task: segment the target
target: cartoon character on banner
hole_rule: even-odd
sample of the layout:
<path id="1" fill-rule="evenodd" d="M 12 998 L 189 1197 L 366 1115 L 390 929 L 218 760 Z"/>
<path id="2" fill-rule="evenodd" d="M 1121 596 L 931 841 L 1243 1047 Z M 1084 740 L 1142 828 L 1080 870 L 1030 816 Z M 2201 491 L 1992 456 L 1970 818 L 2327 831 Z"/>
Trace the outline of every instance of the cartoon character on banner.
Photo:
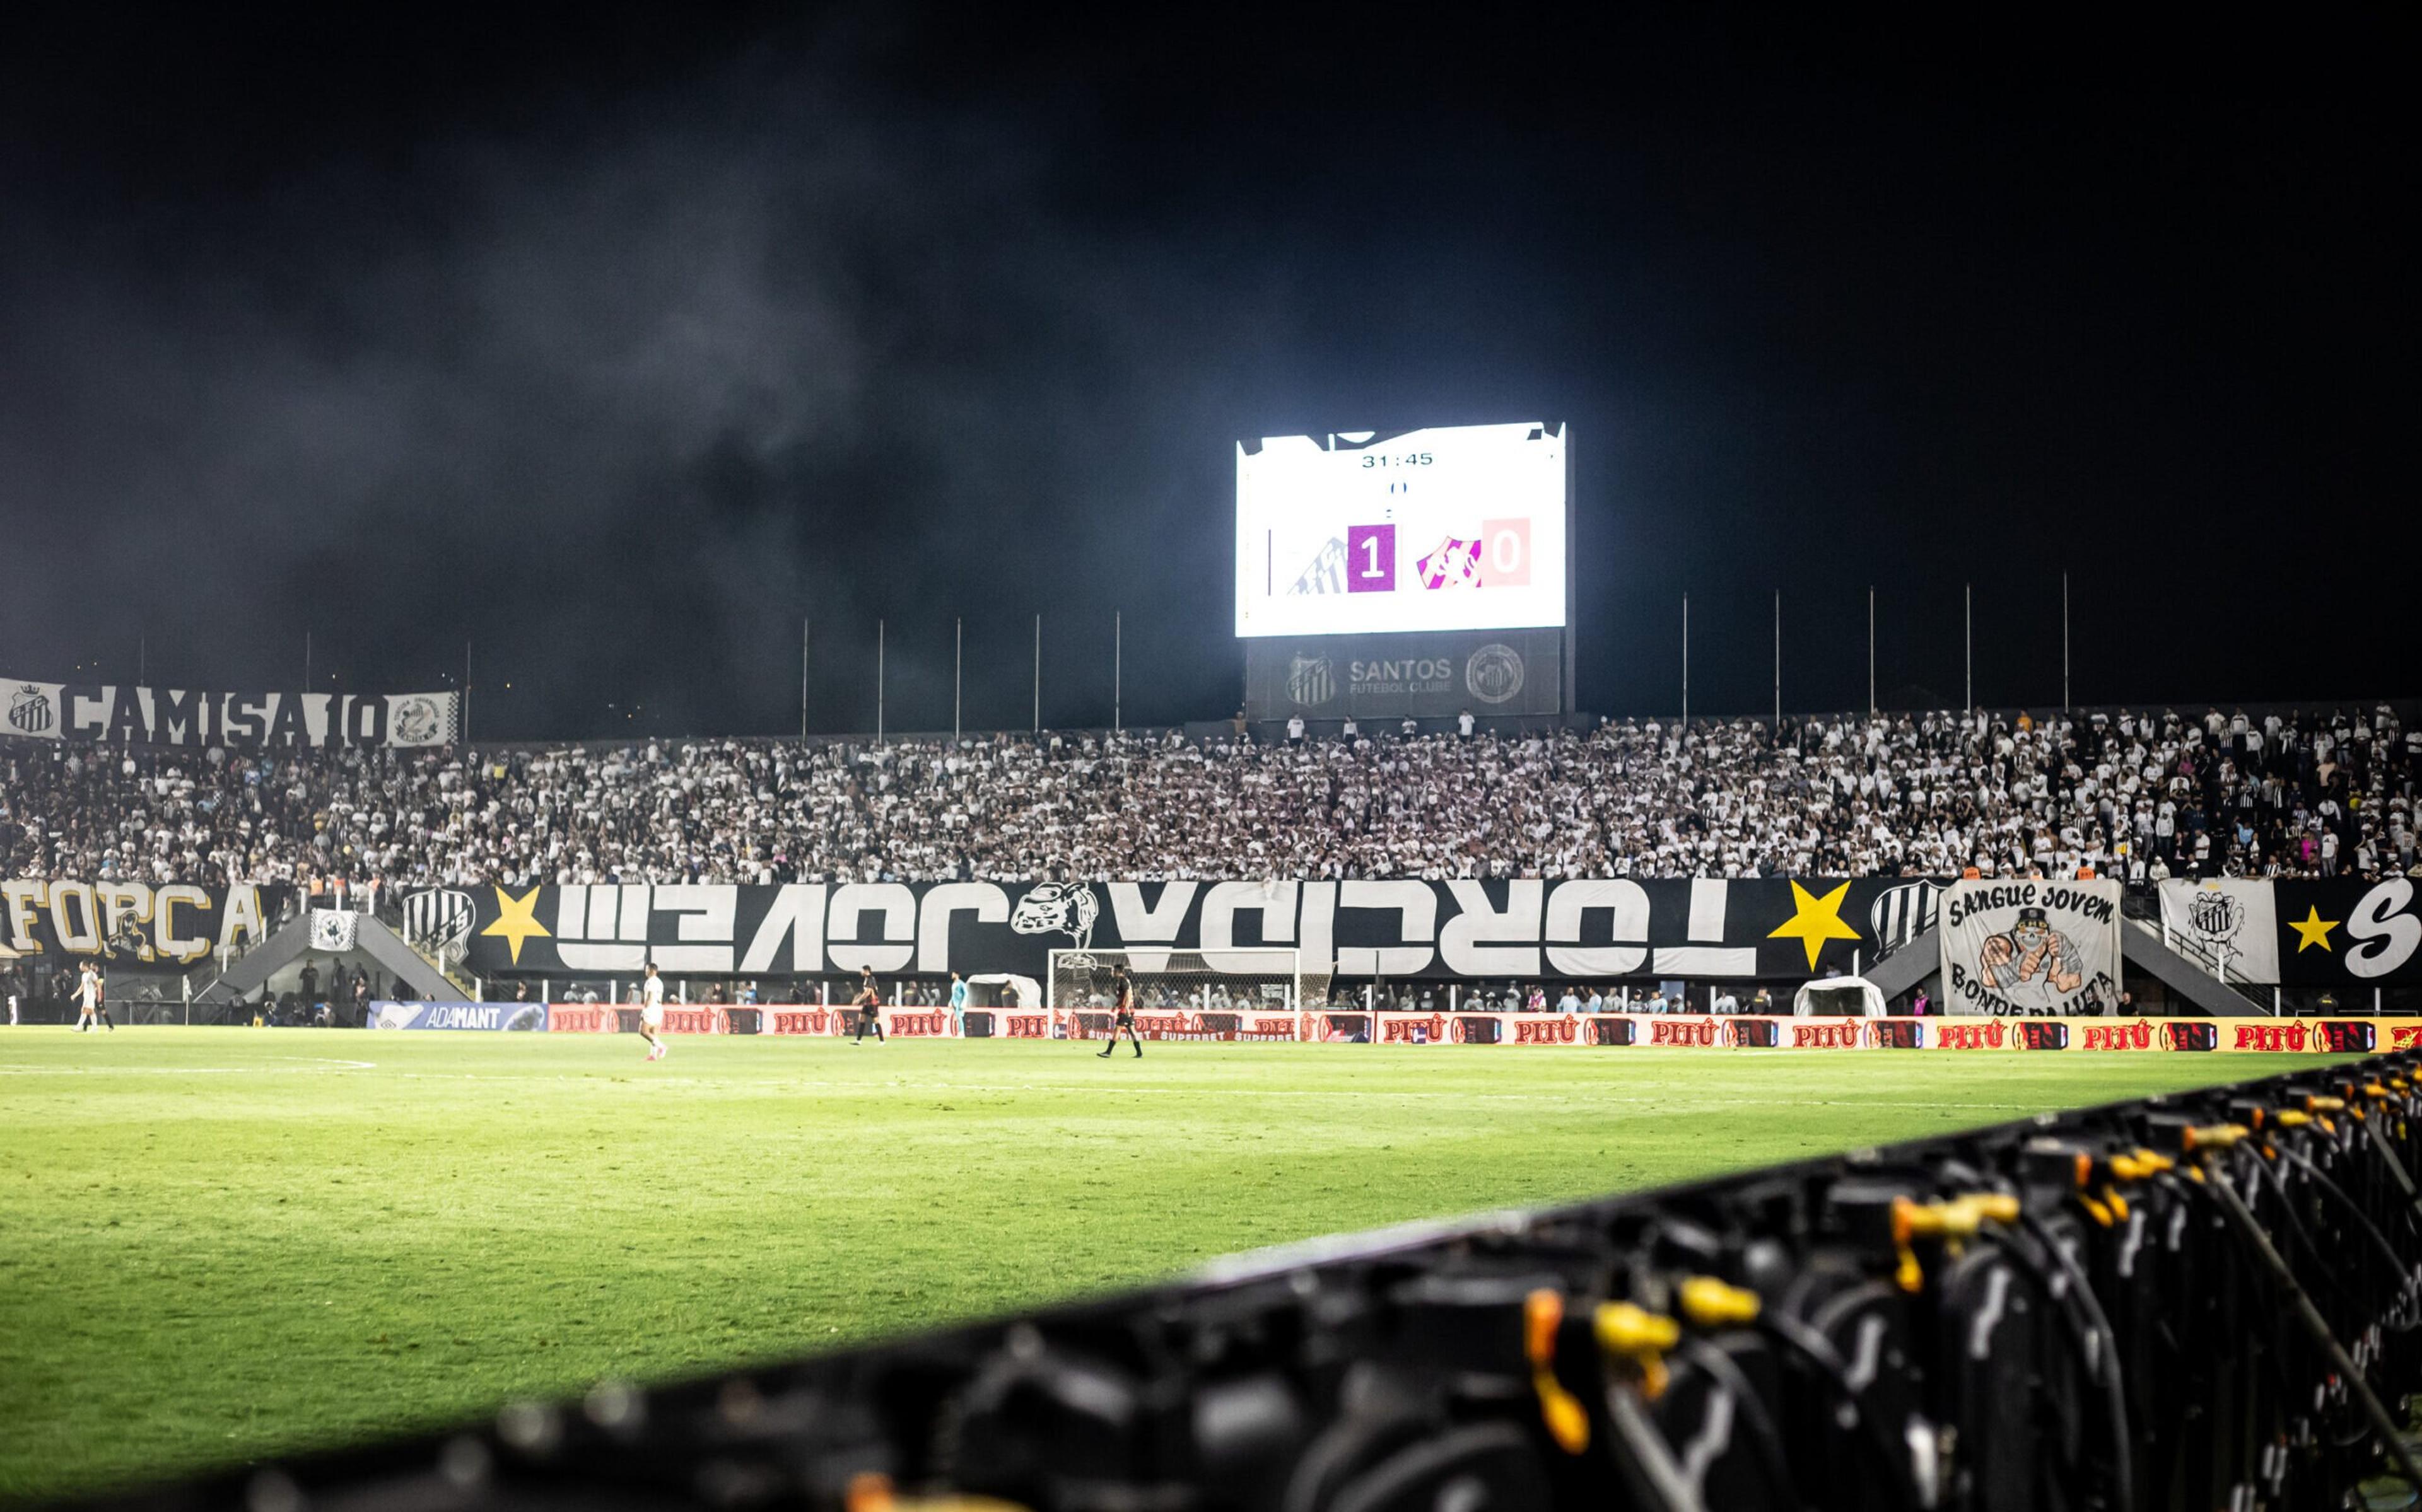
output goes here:
<path id="1" fill-rule="evenodd" d="M 1099 903 L 1091 886 L 1076 883 L 1045 883 L 1030 888 L 1021 897 L 1010 924 L 1014 932 L 1031 936 L 1062 931 L 1069 935 L 1077 951 L 1088 951 L 1099 913 Z"/>
<path id="2" fill-rule="evenodd" d="M 2051 1008 L 2084 984 L 2079 949 L 2068 937 L 2052 927 L 2044 908 L 2023 907 L 2010 928 L 1985 940 L 1980 954 L 1980 975 L 1985 986 L 2018 1003 Z"/>

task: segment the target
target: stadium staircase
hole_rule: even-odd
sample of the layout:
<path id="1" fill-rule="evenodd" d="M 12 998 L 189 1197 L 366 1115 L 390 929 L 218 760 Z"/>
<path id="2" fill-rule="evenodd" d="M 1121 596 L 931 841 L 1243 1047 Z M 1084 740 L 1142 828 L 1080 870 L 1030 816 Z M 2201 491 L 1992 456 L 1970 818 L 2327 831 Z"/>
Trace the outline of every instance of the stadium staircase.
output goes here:
<path id="1" fill-rule="evenodd" d="M 371 915 L 358 915 L 354 949 L 344 955 L 366 958 L 392 982 L 407 988 L 421 1001 L 447 1003 L 474 1001 L 477 985 L 461 980 L 410 944 L 391 927 Z M 195 990 L 192 1000 L 197 1005 L 229 1005 L 260 992 L 275 974 L 307 955 L 327 953 L 314 950 L 311 912 L 305 911 L 251 949 L 212 980 Z"/>
<path id="2" fill-rule="evenodd" d="M 2198 951 L 2179 948 L 2186 943 L 2174 939 L 2166 943 L 2161 932 L 2136 918 L 2122 915 L 2122 956 L 2208 1014 L 2231 1017 L 2273 1014 L 2273 1005 L 2257 1000 L 2227 978 L 2227 970 Z"/>
<path id="3" fill-rule="evenodd" d="M 1862 974 L 1891 1003 L 1940 970 L 1939 931 L 1931 927 L 1868 966 Z"/>

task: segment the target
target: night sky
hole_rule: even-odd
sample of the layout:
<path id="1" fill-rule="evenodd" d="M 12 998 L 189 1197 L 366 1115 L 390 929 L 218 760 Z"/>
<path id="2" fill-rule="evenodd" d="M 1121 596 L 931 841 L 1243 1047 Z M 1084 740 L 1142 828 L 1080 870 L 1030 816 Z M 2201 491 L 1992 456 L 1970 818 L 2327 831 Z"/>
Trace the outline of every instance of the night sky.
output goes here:
<path id="1" fill-rule="evenodd" d="M 2411 8 L 2276 12 L 2268 30 L 2210 17 L 2136 36 L 2013 11 L 1998 24 L 1697 9 L 1622 22 L 1506 7 L 1435 30 L 1409 6 L 1356 17 L 1213 8 L 1180 24 L 1148 8 L 1040 23 L 1023 7 L 607 8 L 511 18 L 429 8 L 371 28 L 354 9 L 10 12 L 0 74 L 0 676 L 241 688 L 299 684 L 307 631 L 322 691 L 448 687 L 474 642 L 478 733 L 518 738 L 796 729 L 801 616 L 812 621 L 811 726 L 873 727 L 875 620 L 887 619 L 890 728 L 948 726 L 953 616 L 966 616 L 968 724 L 1026 725 L 1032 615 L 1045 615 L 1045 722 L 1108 723 L 1112 612 L 1124 612 L 1127 720 L 1214 718 L 1235 706 L 1242 658 L 1230 629 L 1232 442 L 1241 435 L 1537 418 L 1568 420 L 1579 461 L 1580 692 L 1585 709 L 1647 714 L 1677 706 L 1681 595 L 1691 596 L 1693 711 L 1768 707 L 1771 593 L 1784 592 L 1784 703 L 1796 709 L 1864 706 L 1866 589 L 1879 591 L 1879 689 L 1888 705 L 1958 701 L 1961 585 L 1975 585 L 1980 700 L 2059 700 L 2061 572 L 2072 581 L 2077 702 L 2413 695 L 2409 451 L 2418 345 L 2412 285 Z"/>

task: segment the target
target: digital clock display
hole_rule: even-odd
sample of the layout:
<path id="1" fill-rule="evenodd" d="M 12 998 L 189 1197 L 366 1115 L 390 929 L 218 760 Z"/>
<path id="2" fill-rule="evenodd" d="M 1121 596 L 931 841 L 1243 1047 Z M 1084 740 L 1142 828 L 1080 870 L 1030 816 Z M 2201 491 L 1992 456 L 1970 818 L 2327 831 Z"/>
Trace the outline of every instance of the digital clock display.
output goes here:
<path id="1" fill-rule="evenodd" d="M 1392 432 L 1347 432 L 1267 438 L 1237 446 L 1236 632 L 1243 637 L 1407 631 L 1556 627 L 1565 624 L 1567 511 L 1566 429 L 1562 425 L 1521 423 Z"/>

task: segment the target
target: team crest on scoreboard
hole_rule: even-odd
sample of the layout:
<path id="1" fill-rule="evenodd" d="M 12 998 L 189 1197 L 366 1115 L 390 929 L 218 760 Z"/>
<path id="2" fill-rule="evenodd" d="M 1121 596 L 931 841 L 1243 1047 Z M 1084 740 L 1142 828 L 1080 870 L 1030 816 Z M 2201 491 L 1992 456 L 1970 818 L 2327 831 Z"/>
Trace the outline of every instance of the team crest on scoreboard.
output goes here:
<path id="1" fill-rule="evenodd" d="M 1481 543 L 1477 538 L 1468 540 L 1448 536 L 1433 553 L 1419 559 L 1417 567 L 1423 588 L 1434 590 L 1481 586 L 1480 558 Z"/>

